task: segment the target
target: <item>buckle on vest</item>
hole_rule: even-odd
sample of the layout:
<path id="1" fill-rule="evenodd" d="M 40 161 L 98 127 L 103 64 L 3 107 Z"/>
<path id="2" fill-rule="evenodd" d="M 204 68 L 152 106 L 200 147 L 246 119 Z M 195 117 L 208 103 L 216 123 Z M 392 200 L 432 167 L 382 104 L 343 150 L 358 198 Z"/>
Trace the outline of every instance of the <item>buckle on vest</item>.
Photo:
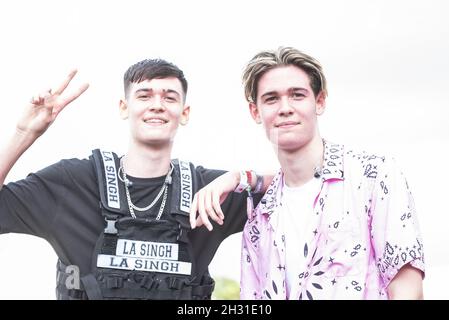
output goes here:
<path id="1" fill-rule="evenodd" d="M 180 223 L 178 223 L 178 234 L 176 240 L 177 241 L 181 240 L 179 239 L 183 240 L 181 238 L 183 234 L 183 230 Z"/>
<path id="2" fill-rule="evenodd" d="M 139 284 L 143 288 L 150 290 L 154 288 L 158 288 L 159 284 L 160 280 L 159 282 L 158 279 L 154 279 L 154 274 L 153 276 L 149 276 L 147 275 L 143 277 Z"/>
<path id="3" fill-rule="evenodd" d="M 188 235 L 188 231 L 186 231 L 185 227 L 184 229 L 180 223 L 178 223 L 178 230 L 176 240 L 178 242 L 182 242 L 187 243 L 189 242 Z"/>
<path id="4" fill-rule="evenodd" d="M 87 299 L 87 295 L 85 291 L 81 290 L 74 289 L 70 289 L 67 291 L 67 295 L 71 298 L 77 300 L 85 300 Z"/>
<path id="5" fill-rule="evenodd" d="M 108 277 L 106 281 L 106 285 L 108 289 L 114 289 L 123 287 L 123 278 L 119 277 Z"/>
<path id="6" fill-rule="evenodd" d="M 169 280 L 168 286 L 171 290 L 172 289 L 180 290 L 184 285 L 184 281 L 178 278 L 172 278 L 170 279 Z"/>
<path id="7" fill-rule="evenodd" d="M 105 219 L 107 225 L 104 230 L 104 233 L 107 234 L 117 234 L 118 232 L 118 231 L 115 226 L 117 220 L 108 220 L 106 217 Z"/>

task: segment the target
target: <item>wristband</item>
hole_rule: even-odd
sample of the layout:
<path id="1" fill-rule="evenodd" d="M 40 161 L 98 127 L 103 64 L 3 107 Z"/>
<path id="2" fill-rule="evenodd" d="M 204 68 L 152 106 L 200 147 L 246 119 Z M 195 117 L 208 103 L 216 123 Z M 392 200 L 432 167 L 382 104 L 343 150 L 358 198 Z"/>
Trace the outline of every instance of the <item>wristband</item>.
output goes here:
<path id="1" fill-rule="evenodd" d="M 261 193 L 263 186 L 264 177 L 263 176 L 257 175 L 257 172 L 256 174 L 257 179 L 256 181 L 256 185 L 254 191 L 254 193 Z"/>
<path id="2" fill-rule="evenodd" d="M 239 185 L 235 188 L 234 192 L 241 193 L 246 190 L 250 190 L 251 188 L 252 175 L 250 171 L 240 171 L 240 180 Z"/>

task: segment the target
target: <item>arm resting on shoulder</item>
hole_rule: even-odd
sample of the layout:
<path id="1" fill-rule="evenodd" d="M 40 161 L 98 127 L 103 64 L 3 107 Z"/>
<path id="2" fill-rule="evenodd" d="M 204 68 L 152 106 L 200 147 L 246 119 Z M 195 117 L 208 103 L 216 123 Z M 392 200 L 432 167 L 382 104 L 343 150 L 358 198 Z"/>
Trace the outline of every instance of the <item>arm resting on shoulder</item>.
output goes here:
<path id="1" fill-rule="evenodd" d="M 192 202 L 190 214 L 190 222 L 192 229 L 200 226 L 204 224 L 210 232 L 213 228 L 208 217 L 220 225 L 223 225 L 224 216 L 221 205 L 228 195 L 235 190 L 240 183 L 241 175 L 241 171 L 235 171 L 231 172 L 227 172 L 211 182 L 196 193 Z M 257 186 L 258 181 L 261 183 L 259 192 L 265 192 L 268 188 L 274 176 L 275 175 L 267 175 L 261 176 L 261 181 L 254 171 L 248 171 L 251 175 L 251 179 L 249 184 L 251 189 L 254 190 Z"/>

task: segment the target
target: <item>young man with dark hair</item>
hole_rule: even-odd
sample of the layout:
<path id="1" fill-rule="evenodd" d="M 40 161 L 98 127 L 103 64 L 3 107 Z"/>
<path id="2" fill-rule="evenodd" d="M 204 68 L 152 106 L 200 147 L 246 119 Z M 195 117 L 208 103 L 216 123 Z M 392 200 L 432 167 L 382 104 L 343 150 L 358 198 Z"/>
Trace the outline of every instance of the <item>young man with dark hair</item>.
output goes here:
<path id="1" fill-rule="evenodd" d="M 119 105 L 121 118 L 130 121 L 130 140 L 126 154 L 119 157 L 112 152 L 96 149 L 88 159 L 72 159 L 62 160 L 19 181 L 2 185 L 8 173 L 19 158 L 49 127 L 66 106 L 81 95 L 89 86 L 83 85 L 69 95 L 66 90 L 77 71 L 72 72 L 60 86 L 32 98 L 12 137 L 0 151 L 0 205 L 0 233 L 25 233 L 46 239 L 58 254 L 57 299 L 209 299 L 215 284 L 208 271 L 208 267 L 219 245 L 228 235 L 242 230 L 245 220 L 246 195 L 232 193 L 222 205 L 230 219 L 225 222 L 221 219 L 216 219 L 224 228 L 216 228 L 211 235 L 204 229 L 190 230 L 188 215 L 195 192 L 225 172 L 197 167 L 188 162 L 171 159 L 171 151 L 178 126 L 188 123 L 190 107 L 186 104 L 187 82 L 182 71 L 174 65 L 163 60 L 156 59 L 138 62 L 127 70 L 124 76 L 125 94 Z"/>

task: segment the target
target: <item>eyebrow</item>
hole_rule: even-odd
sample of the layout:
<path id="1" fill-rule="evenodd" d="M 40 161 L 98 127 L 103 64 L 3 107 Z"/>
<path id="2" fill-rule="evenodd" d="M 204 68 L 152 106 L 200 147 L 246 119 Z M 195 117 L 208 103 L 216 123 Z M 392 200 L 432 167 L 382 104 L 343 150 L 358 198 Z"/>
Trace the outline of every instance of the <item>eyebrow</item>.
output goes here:
<path id="1" fill-rule="evenodd" d="M 287 90 L 287 92 L 292 93 L 290 92 L 302 91 L 306 93 L 310 92 L 309 91 L 308 89 L 300 87 L 292 87 Z M 270 96 L 278 94 L 278 91 L 271 91 L 267 92 L 262 95 L 261 94 L 261 98 L 263 98 L 267 96 Z"/>
<path id="2" fill-rule="evenodd" d="M 134 94 L 138 94 L 143 92 L 144 93 L 153 92 L 153 89 L 151 88 L 140 88 L 134 92 Z M 161 90 L 165 93 L 171 93 L 175 94 L 180 97 L 181 97 L 180 92 L 179 94 L 176 90 L 170 89 L 163 89 Z"/>

